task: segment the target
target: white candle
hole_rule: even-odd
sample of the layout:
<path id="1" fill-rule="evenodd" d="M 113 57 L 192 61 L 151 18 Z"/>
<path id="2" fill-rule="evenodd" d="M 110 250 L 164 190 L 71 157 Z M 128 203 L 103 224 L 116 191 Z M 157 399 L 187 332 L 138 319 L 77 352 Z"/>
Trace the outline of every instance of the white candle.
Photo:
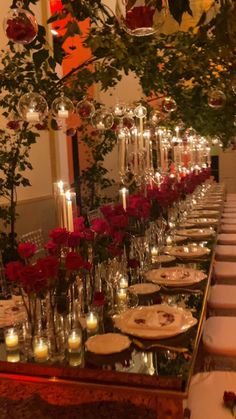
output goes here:
<path id="1" fill-rule="evenodd" d="M 62 108 L 58 110 L 58 117 L 61 119 L 67 119 L 69 115 L 69 114 L 68 110 L 65 110 L 63 106 Z"/>
<path id="2" fill-rule="evenodd" d="M 35 360 L 43 362 L 43 361 L 47 361 L 49 357 L 49 348 L 47 343 L 44 339 L 40 339 L 35 343 L 34 348 L 34 356 Z"/>
<path id="3" fill-rule="evenodd" d="M 5 339 L 6 348 L 10 350 L 14 350 L 17 349 L 19 343 L 19 339 L 18 334 L 13 330 L 15 329 L 11 329 L 6 332 Z"/>
<path id="4" fill-rule="evenodd" d="M 138 174 L 138 140 L 137 133 L 137 129 L 136 127 L 133 131 L 134 141 L 134 174 Z"/>
<path id="5" fill-rule="evenodd" d="M 35 111 L 30 109 L 29 112 L 26 113 L 26 120 L 29 122 L 39 122 L 40 118 L 39 117 L 39 113 Z"/>
<path id="6" fill-rule="evenodd" d="M 118 290 L 117 293 L 117 297 L 118 303 L 125 303 L 127 300 L 127 291 L 126 289 L 122 289 L 122 288 Z"/>
<path id="7" fill-rule="evenodd" d="M 87 317 L 86 320 L 86 327 L 88 331 L 95 331 L 98 327 L 98 319 L 96 315 L 92 312 L 90 312 Z"/>
<path id="8" fill-rule="evenodd" d="M 75 331 L 72 331 L 68 338 L 68 349 L 74 351 L 79 350 L 81 346 L 81 338 L 79 334 Z"/>
<path id="9" fill-rule="evenodd" d="M 71 232 L 75 231 L 74 230 L 73 219 L 73 215 L 72 204 L 71 195 L 70 191 L 67 191 L 65 195 L 66 195 L 67 213 L 67 229 Z"/>
<path id="10" fill-rule="evenodd" d="M 120 191 L 122 198 L 122 203 L 124 211 L 126 211 L 127 207 L 127 203 L 128 189 L 124 187 L 124 189 L 123 187 Z"/>
<path id="11" fill-rule="evenodd" d="M 128 287 L 128 282 L 127 278 L 123 277 L 120 279 L 120 281 L 119 285 L 121 289 L 129 288 Z"/>

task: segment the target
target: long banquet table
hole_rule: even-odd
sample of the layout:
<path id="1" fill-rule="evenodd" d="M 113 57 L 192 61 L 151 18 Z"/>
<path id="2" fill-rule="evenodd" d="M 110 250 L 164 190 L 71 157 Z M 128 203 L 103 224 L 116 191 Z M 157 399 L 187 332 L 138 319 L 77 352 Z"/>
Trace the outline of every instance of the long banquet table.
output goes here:
<path id="1" fill-rule="evenodd" d="M 117 418 L 122 416 L 128 418 L 139 418 L 180 419 L 184 417 L 183 408 L 183 401 L 187 396 L 189 383 L 194 369 L 206 311 L 207 296 L 210 284 L 214 254 L 215 237 L 206 243 L 212 252 L 202 259 L 185 261 L 177 260 L 180 265 L 189 266 L 202 270 L 208 274 L 206 279 L 186 289 L 182 288 L 170 289 L 163 287 L 160 293 L 161 300 L 168 303 L 181 305 L 192 310 L 193 316 L 197 318 L 197 324 L 181 335 L 163 340 L 151 341 L 131 337 L 132 345 L 129 349 L 115 355 L 100 356 L 92 354 L 85 350 L 81 353 L 80 359 L 74 360 L 74 364 L 67 358 L 59 364 L 48 363 L 42 364 L 30 362 L 22 356 L 19 362 L 9 362 L 3 342 L 0 346 L 0 415 L 1 419 L 18 417 L 27 418 L 56 417 L 81 418 Z M 106 332 L 114 331 L 114 326 L 112 322 L 107 322 L 104 326 Z M 162 349 L 159 344 L 166 345 Z"/>

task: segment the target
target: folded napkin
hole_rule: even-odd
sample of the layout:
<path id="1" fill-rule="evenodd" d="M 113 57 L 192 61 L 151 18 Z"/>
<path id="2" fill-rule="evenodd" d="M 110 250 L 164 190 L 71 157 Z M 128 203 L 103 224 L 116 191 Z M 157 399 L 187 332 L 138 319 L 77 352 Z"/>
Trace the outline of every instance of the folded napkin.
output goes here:
<path id="1" fill-rule="evenodd" d="M 214 275 L 216 279 L 216 280 L 220 280 L 220 281 L 228 279 L 231 280 L 235 280 L 236 283 L 236 262 L 227 262 L 215 261 L 214 266 Z"/>
<path id="2" fill-rule="evenodd" d="M 231 391 L 236 393 L 236 372 L 222 371 L 213 371 L 209 372 L 199 373 L 192 377 L 190 384 L 189 393 L 187 403 L 187 405 L 191 412 L 191 419 L 228 419 L 233 418 L 229 409 L 225 408 L 223 404 L 223 395 L 225 391 Z"/>
<path id="3" fill-rule="evenodd" d="M 220 234 L 219 234 L 217 238 L 217 242 L 220 244 L 231 245 L 236 245 L 236 234 L 228 233 L 230 234 L 222 233 Z"/>
<path id="4" fill-rule="evenodd" d="M 235 246 L 227 245 L 217 245 L 216 248 L 215 253 L 216 251 L 216 258 L 217 260 L 230 261 L 235 261 L 236 263 L 236 248 Z"/>

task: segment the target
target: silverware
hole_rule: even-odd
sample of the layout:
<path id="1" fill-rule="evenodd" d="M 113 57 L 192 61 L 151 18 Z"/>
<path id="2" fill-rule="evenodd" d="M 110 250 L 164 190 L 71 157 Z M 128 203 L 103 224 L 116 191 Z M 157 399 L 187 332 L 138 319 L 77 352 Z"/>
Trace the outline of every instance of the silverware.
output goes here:
<path id="1" fill-rule="evenodd" d="M 175 347 L 163 344 L 157 343 L 157 342 L 150 344 L 147 345 L 138 340 L 134 338 L 132 340 L 135 345 L 141 349 L 146 350 L 148 350 L 154 348 L 167 350 L 172 351 L 179 353 L 184 353 L 189 352 L 188 348 L 184 347 Z"/>

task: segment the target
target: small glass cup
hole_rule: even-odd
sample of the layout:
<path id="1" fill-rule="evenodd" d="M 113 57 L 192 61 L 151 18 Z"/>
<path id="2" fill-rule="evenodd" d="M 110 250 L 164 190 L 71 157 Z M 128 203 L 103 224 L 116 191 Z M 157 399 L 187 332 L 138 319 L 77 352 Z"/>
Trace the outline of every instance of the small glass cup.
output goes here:
<path id="1" fill-rule="evenodd" d="M 71 329 L 68 335 L 67 342 L 67 348 L 69 353 L 78 353 L 81 351 L 82 343 L 82 338 L 81 331 L 78 329 Z"/>
<path id="2" fill-rule="evenodd" d="M 17 328 L 15 327 L 11 327 L 4 330 L 4 336 L 6 349 L 8 352 L 17 351 L 19 347 L 19 332 Z"/>
<path id="3" fill-rule="evenodd" d="M 33 347 L 33 353 L 35 361 L 38 362 L 42 363 L 48 361 L 49 357 L 50 359 L 49 350 L 49 346 L 48 339 L 40 336 L 38 336 L 34 338 Z"/>

